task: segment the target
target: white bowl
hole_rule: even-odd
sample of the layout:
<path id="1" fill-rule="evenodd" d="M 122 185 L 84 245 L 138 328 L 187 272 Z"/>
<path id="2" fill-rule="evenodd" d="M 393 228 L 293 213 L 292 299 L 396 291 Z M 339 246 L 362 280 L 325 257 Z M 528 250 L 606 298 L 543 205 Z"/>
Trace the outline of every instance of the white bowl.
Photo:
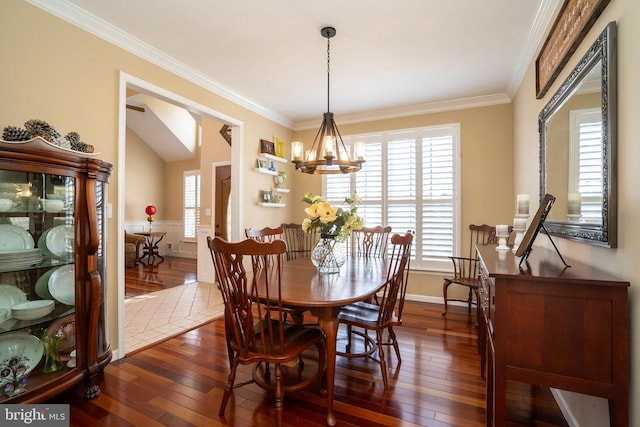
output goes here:
<path id="1" fill-rule="evenodd" d="M 51 313 L 54 309 L 55 305 L 53 300 L 35 300 L 33 301 L 29 301 L 18 304 L 12 306 L 12 314 L 15 319 L 20 320 L 34 320 L 45 316 Z"/>
<path id="2" fill-rule="evenodd" d="M 10 210 L 13 206 L 13 201 L 9 199 L 4 198 L 0 198 L 0 212 L 4 212 Z"/>
<path id="3" fill-rule="evenodd" d="M 41 201 L 44 210 L 48 212 L 55 213 L 59 212 L 64 209 L 65 204 L 63 200 L 43 199 Z"/>

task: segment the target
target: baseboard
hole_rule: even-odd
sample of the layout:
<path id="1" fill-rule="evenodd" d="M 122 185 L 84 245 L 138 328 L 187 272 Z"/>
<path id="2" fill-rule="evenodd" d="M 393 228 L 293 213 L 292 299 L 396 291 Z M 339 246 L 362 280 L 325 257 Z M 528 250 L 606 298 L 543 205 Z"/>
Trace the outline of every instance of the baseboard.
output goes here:
<path id="1" fill-rule="evenodd" d="M 429 296 L 422 295 L 416 294 L 407 294 L 405 298 L 406 300 L 418 302 L 423 302 L 439 304 L 444 305 L 444 301 L 443 297 Z M 451 301 L 447 304 L 456 306 L 467 307 L 467 303 L 465 302 Z"/>

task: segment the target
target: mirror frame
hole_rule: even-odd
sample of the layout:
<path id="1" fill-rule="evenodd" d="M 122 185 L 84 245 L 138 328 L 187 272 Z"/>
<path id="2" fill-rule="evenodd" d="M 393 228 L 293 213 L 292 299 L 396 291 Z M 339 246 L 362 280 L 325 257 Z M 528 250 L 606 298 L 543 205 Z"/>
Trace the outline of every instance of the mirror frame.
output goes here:
<path id="1" fill-rule="evenodd" d="M 602 224 L 587 224 L 549 220 L 545 221 L 545 227 L 550 234 L 576 241 L 612 248 L 617 247 L 617 40 L 616 21 L 609 23 L 544 108 L 539 115 L 538 121 L 540 142 L 540 201 L 546 193 L 546 174 L 547 122 L 572 94 L 597 63 L 601 60 L 601 99 L 603 162 L 603 183 Z"/>

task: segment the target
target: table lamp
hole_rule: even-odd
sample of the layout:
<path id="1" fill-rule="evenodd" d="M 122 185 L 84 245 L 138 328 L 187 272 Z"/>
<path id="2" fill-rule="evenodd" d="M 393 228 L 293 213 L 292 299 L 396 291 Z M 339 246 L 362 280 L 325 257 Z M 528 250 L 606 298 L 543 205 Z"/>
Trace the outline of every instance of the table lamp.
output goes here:
<path id="1" fill-rule="evenodd" d="M 153 215 L 157 213 L 156 207 L 150 204 L 151 205 L 147 205 L 145 209 L 145 213 L 148 215 L 147 220 L 149 223 L 149 232 L 153 231 L 152 230 L 152 223 L 154 220 Z"/>

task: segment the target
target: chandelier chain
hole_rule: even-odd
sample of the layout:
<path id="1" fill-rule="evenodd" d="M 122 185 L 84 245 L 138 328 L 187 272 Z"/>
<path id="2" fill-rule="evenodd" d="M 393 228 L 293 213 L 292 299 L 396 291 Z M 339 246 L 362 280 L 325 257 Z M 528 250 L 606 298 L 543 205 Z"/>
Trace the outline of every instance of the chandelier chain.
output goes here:
<path id="1" fill-rule="evenodd" d="M 331 111 L 330 110 L 330 37 L 327 37 L 327 112 Z"/>

